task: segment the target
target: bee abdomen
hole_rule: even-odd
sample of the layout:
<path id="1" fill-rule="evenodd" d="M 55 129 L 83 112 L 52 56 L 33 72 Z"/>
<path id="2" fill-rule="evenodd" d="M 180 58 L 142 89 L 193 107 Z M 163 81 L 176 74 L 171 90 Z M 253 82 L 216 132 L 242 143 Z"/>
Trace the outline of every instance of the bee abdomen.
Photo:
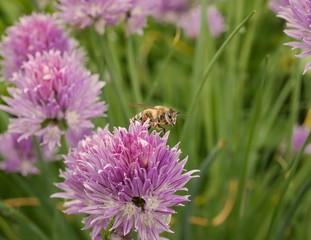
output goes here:
<path id="1" fill-rule="evenodd" d="M 138 122 L 142 122 L 141 119 L 141 114 L 138 114 L 136 115 L 132 118 L 131 119 L 133 122 L 138 121 Z"/>
<path id="2" fill-rule="evenodd" d="M 147 121 L 147 119 L 150 119 L 150 122 L 154 121 L 152 119 L 152 118 L 151 114 L 148 112 L 145 112 L 138 114 L 133 117 L 132 120 L 132 121 L 136 122 L 135 121 L 141 122 L 139 123 L 145 123 L 143 122 Z"/>

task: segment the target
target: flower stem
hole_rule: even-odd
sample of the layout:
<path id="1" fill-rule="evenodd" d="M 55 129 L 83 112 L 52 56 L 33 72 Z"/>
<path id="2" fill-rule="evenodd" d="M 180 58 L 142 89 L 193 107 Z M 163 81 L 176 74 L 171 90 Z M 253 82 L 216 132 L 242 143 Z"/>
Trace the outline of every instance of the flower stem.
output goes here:
<path id="1" fill-rule="evenodd" d="M 11 227 L 13 226 L 9 226 L 9 225 L 0 215 L 0 229 L 4 236 L 9 240 L 18 240 L 18 238 L 15 234 L 15 232 Z"/>
<path id="2" fill-rule="evenodd" d="M 289 170 L 290 172 L 289 176 L 285 179 L 285 183 L 283 186 L 278 203 L 276 204 L 276 208 L 274 209 L 272 217 L 267 234 L 267 237 L 264 239 L 271 239 L 272 231 L 272 229 L 274 225 L 274 223 L 278 215 L 281 208 L 282 202 L 284 199 L 285 194 L 293 177 L 294 174 L 300 160 L 301 159 L 305 149 L 307 145 L 311 140 L 311 131 L 310 131 L 302 147 L 296 156 L 293 162 L 293 163 L 285 173 L 285 174 L 288 173 Z"/>
<path id="3" fill-rule="evenodd" d="M 46 240 L 50 239 L 40 230 L 37 225 L 33 223 L 30 219 L 20 212 L 10 207 L 6 206 L 3 202 L 4 201 L 0 201 L 0 212 L 4 214 L 5 216 L 9 216 L 13 218 L 14 220 L 19 222 L 23 224 L 27 229 L 33 233 L 33 239 L 37 239 Z"/>
<path id="4" fill-rule="evenodd" d="M 200 188 L 205 178 L 204 177 L 209 169 L 209 168 L 211 164 L 218 154 L 220 150 L 222 150 L 224 146 L 224 142 L 220 142 L 212 151 L 203 161 L 199 169 L 200 169 L 200 177 L 198 178 L 193 181 L 192 186 L 189 192 L 191 196 L 190 198 L 191 202 L 188 203 L 185 208 L 183 217 L 182 222 L 183 227 L 182 228 L 182 239 L 184 240 L 191 239 L 190 236 L 190 225 L 188 221 L 190 216 L 193 204 L 195 198 L 198 194 Z"/>
<path id="5" fill-rule="evenodd" d="M 135 101 L 138 103 L 142 103 L 142 97 L 139 85 L 139 81 L 137 73 L 136 60 L 136 58 L 134 54 L 134 41 L 133 36 L 129 36 L 126 41 L 127 43 L 127 61 L 128 69 L 131 81 L 132 87 L 134 91 Z"/>
<path id="6" fill-rule="evenodd" d="M 160 81 L 163 77 L 165 73 L 170 61 L 174 55 L 175 51 L 175 48 L 179 41 L 180 35 L 180 29 L 177 28 L 176 34 L 172 42 L 173 43 L 169 45 L 169 49 L 164 60 L 161 64 L 160 69 L 151 86 L 147 95 L 146 100 L 145 102 L 148 103 L 150 102 L 153 95 L 158 86 Z"/>
<path id="7" fill-rule="evenodd" d="M 69 150 L 69 147 L 67 139 L 66 134 L 63 134 L 61 137 L 61 142 L 60 153 L 67 155 Z"/>
<path id="8" fill-rule="evenodd" d="M 201 50 L 205 48 L 206 41 L 207 23 L 206 19 L 207 11 L 207 1 L 205 0 L 201 0 L 201 13 L 200 29 L 199 34 L 195 48 L 194 58 L 192 67 L 193 71 L 192 72 L 191 81 L 196 84 L 192 84 L 191 85 L 192 89 L 192 93 L 195 89 L 195 85 L 199 83 L 203 70 L 203 65 L 202 63 L 204 59 L 204 52 L 206 51 Z"/>
<path id="9" fill-rule="evenodd" d="M 49 172 L 47 168 L 47 165 L 43 158 L 43 157 L 40 145 L 38 140 L 36 136 L 33 136 L 33 142 L 35 149 L 35 150 L 37 154 L 39 164 L 41 172 L 41 176 L 43 176 L 46 187 L 46 191 L 48 195 L 51 193 L 51 180 Z"/>
<path id="10" fill-rule="evenodd" d="M 249 153 L 250 155 L 252 144 L 253 146 L 255 132 L 258 119 L 260 111 L 262 104 L 262 97 L 264 92 L 264 88 L 266 77 L 266 70 L 268 62 L 266 60 L 263 73 L 263 79 L 261 85 L 259 86 L 258 93 L 255 99 L 253 112 L 252 113 L 251 122 L 249 132 L 247 139 L 246 147 L 245 151 L 243 155 L 243 163 L 241 173 L 239 179 L 239 186 L 237 194 L 237 201 L 236 199 L 237 204 L 236 206 L 235 213 L 236 218 L 240 220 L 244 214 L 244 205 L 246 193 L 246 184 L 247 172 L 249 164 Z"/>
<path id="11" fill-rule="evenodd" d="M 165 58 L 161 66 L 158 74 L 157 75 L 157 76 L 153 82 L 151 87 L 147 95 L 146 99 L 146 103 L 148 103 L 150 102 L 153 95 L 158 86 L 161 79 L 162 79 L 166 69 L 172 57 L 174 52 L 174 48 L 172 47 L 171 47 L 168 52 L 167 56 Z"/>
<path id="12" fill-rule="evenodd" d="M 112 81 L 114 85 L 120 101 L 121 107 L 122 108 L 125 115 L 125 119 L 129 118 L 130 114 L 128 107 L 128 106 L 122 86 L 122 77 L 118 60 L 115 50 L 111 45 L 109 47 L 109 40 L 107 36 L 105 36 L 109 33 L 105 34 L 104 39 L 100 39 L 100 43 L 104 57 L 107 67 L 112 79 Z"/>
<path id="13" fill-rule="evenodd" d="M 301 201 L 305 195 L 311 187 L 311 179 L 309 176 L 309 178 L 300 191 L 297 196 L 294 203 L 292 205 L 288 211 L 284 221 L 276 238 L 276 240 L 280 240 L 284 239 L 284 234 L 289 225 L 294 214 Z"/>
<path id="14" fill-rule="evenodd" d="M 5 113 L 7 112 L 1 111 L 0 112 L 0 131 L 1 133 L 6 131 L 7 127 L 9 123 L 9 114 Z"/>
<path id="15" fill-rule="evenodd" d="M 191 98 L 191 102 L 188 109 L 187 115 L 192 117 L 195 110 L 195 107 L 199 99 L 201 93 L 210 73 L 212 68 L 220 56 L 224 51 L 230 42 L 239 31 L 254 14 L 255 12 L 256 11 L 252 11 L 234 30 L 225 41 L 218 50 L 213 57 L 206 69 L 201 80 L 198 84 L 198 86 L 195 90 L 193 95 Z M 181 135 L 183 140 L 185 137 L 186 132 L 188 132 L 189 127 L 189 123 L 191 118 L 187 118 L 185 123 L 185 127 L 183 128 L 182 135 Z"/>
<path id="16" fill-rule="evenodd" d="M 236 28 L 229 36 L 221 46 L 217 52 L 216 52 L 211 61 L 207 67 L 199 84 L 194 94 L 194 99 L 193 97 L 190 106 L 189 111 L 193 111 L 195 105 L 198 100 L 199 97 L 204 85 L 206 82 L 213 66 L 229 43 L 233 38 L 246 23 L 255 13 L 255 11 L 254 11 L 248 15 Z"/>
<path id="17" fill-rule="evenodd" d="M 36 0 L 30 0 L 30 2 L 35 12 L 40 12 L 40 10 L 38 4 Z"/>
<path id="18" fill-rule="evenodd" d="M 289 123 L 288 127 L 289 131 L 287 137 L 287 146 L 286 155 L 287 160 L 291 159 L 291 152 L 292 148 L 291 146 L 292 144 L 293 128 L 297 120 L 300 95 L 301 84 L 302 82 L 302 76 L 298 73 L 300 73 L 300 68 L 296 65 L 295 70 L 296 68 L 296 71 L 291 78 L 290 81 L 292 81 L 293 86 L 291 99 L 290 106 L 290 112 Z"/>

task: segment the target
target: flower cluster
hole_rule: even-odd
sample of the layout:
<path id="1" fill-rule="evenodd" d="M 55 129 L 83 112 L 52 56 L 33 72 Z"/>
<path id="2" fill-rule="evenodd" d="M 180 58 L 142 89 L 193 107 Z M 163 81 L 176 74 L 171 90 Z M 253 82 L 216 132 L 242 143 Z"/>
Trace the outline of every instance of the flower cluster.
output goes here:
<path id="1" fill-rule="evenodd" d="M 141 33 L 143 27 L 145 26 L 147 17 L 151 14 L 151 11 L 158 5 L 157 1 L 129 0 L 115 0 L 111 1 L 99 0 L 82 1 L 78 0 L 60 0 L 57 6 L 60 11 L 58 15 L 64 23 L 69 23 L 73 25 L 77 25 L 84 28 L 93 24 L 98 33 L 103 34 L 106 26 L 114 26 L 119 24 L 123 21 L 125 21 L 127 25 L 127 31 L 130 33 L 136 32 Z"/>
<path id="2" fill-rule="evenodd" d="M 54 16 L 34 13 L 32 15 L 22 17 L 16 25 L 8 28 L 7 33 L 0 44 L 0 52 L 3 58 L 2 63 L 2 71 L 4 78 L 16 86 L 7 89 L 11 97 L 2 97 L 7 105 L 1 105 L 0 108 L 15 116 L 10 121 L 8 133 L 1 137 L 1 151 L 5 161 L 1 163 L 1 168 L 8 171 L 20 171 L 24 174 L 37 172 L 33 165 L 36 160 L 36 153 L 34 155 L 31 136 L 35 135 L 43 147 L 43 154 L 48 147 L 48 154 L 45 159 L 47 160 L 51 157 L 56 145 L 60 146 L 61 135 L 66 134 L 69 146 L 75 146 L 79 140 L 89 133 L 93 127 L 90 119 L 103 115 L 107 108 L 104 102 L 99 102 L 99 98 L 104 82 L 98 82 L 98 75 L 92 75 L 84 67 L 84 51 L 75 48 L 79 45 L 74 39 L 69 38 Z M 7 153 L 5 149 L 11 149 Z"/>
<path id="3" fill-rule="evenodd" d="M 142 28 L 146 26 L 147 18 L 149 16 L 153 14 L 154 10 L 158 8 L 160 2 L 152 0 L 154 1 L 148 0 L 150 1 L 140 0 L 133 0 L 133 6 L 126 20 L 126 28 L 129 33 L 135 33 L 142 34 Z"/>
<path id="4" fill-rule="evenodd" d="M 163 0 L 157 1 L 153 0 L 149 1 L 139 0 L 127 0 L 123 1 L 117 0 L 112 1 L 96 0 L 85 1 L 73 0 L 61 0 L 57 7 L 61 11 L 57 14 L 65 23 L 69 23 L 73 25 L 79 25 L 82 29 L 93 24 L 98 33 L 103 34 L 106 26 L 113 26 L 118 25 L 121 21 L 126 21 L 126 29 L 128 33 L 142 33 L 142 28 L 146 26 L 147 17 L 150 16 L 154 17 L 158 21 L 171 23 L 182 27 L 190 37 L 196 37 L 198 33 L 200 24 L 200 6 L 192 9 L 193 1 L 191 0 Z M 210 24 L 211 35 L 215 36 L 219 36 L 225 29 L 223 18 L 215 7 L 211 6 L 208 10 L 208 21 Z"/>
<path id="5" fill-rule="evenodd" d="M 159 234 L 164 231 L 171 232 L 169 228 L 170 217 L 175 211 L 170 208 L 179 205 L 188 200 L 188 196 L 180 196 L 175 193 L 180 190 L 187 190 L 184 186 L 193 176 L 197 170 L 185 172 L 184 167 L 188 159 L 178 160 L 181 153 L 177 145 L 171 149 L 167 144 L 168 132 L 163 138 L 155 131 L 149 134 L 148 121 L 142 125 L 138 122 L 131 122 L 128 131 L 124 128 L 115 128 L 113 134 L 107 128 L 98 130 L 92 136 L 80 141 L 76 149 L 72 149 L 65 159 L 66 169 L 60 172 L 65 181 L 56 185 L 65 192 L 55 194 L 52 196 L 67 199 L 64 206 L 68 209 L 64 212 L 71 214 L 88 214 L 89 216 L 84 219 L 85 229 L 92 228 L 92 239 L 98 238 L 101 234 L 102 229 L 107 229 L 109 222 L 114 219 L 113 225 L 110 230 L 122 237 L 130 233 L 134 227 L 142 240 L 153 239 L 159 239 Z"/>
<path id="6" fill-rule="evenodd" d="M 92 128 L 91 118 L 102 116 L 107 108 L 104 102 L 98 102 L 101 89 L 104 85 L 104 82 L 98 82 L 98 75 L 92 75 L 83 67 L 81 62 L 76 60 L 75 53 L 69 54 L 51 50 L 49 52 L 37 53 L 33 56 L 29 56 L 29 61 L 24 63 L 20 71 L 14 74 L 11 80 L 18 87 L 8 88 L 8 91 L 12 97 L 3 97 L 8 106 L 1 105 L 2 109 L 18 117 L 10 120 L 9 131 L 22 134 L 18 140 L 29 138 L 32 134 L 42 138 L 42 145 L 48 145 L 51 151 L 56 145 L 60 145 L 60 137 L 68 129 L 78 132 L 82 128 Z"/>
<path id="7" fill-rule="evenodd" d="M 18 141 L 20 134 L 12 133 L 6 133 L 0 136 L 0 154 L 4 157 L 5 161 L 0 162 L 0 168 L 8 172 L 19 172 L 23 175 L 34 174 L 38 173 L 38 169 L 34 166 L 37 160 L 37 156 L 31 138 L 26 139 Z M 46 160 L 52 160 L 52 152 L 48 151 L 45 147 L 42 152 Z"/>
<path id="8" fill-rule="evenodd" d="M 73 39 L 69 38 L 62 27 L 58 25 L 57 21 L 53 16 L 42 14 L 33 13 L 31 16 L 25 16 L 20 18 L 19 23 L 7 29 L 7 36 L 5 36 L 0 44 L 0 55 L 4 58 L 1 62 L 2 70 L 2 74 L 5 80 L 8 80 L 12 77 L 13 73 L 19 70 L 23 62 L 28 61 L 29 56 L 33 56 L 36 52 L 40 52 L 52 50 L 58 50 L 63 53 L 65 52 L 70 53 L 78 46 L 77 42 Z M 79 58 L 83 58 L 83 52 L 80 52 Z"/>
<path id="9" fill-rule="evenodd" d="M 158 6 L 152 14 L 155 19 L 162 22 L 166 22 L 170 23 L 175 24 L 180 20 L 180 16 L 181 16 L 186 13 L 191 9 L 191 0 L 158 0 L 159 4 Z"/>
<path id="10" fill-rule="evenodd" d="M 288 5 L 282 7 L 278 13 L 278 17 L 281 17 L 287 21 L 287 28 L 284 32 L 289 36 L 297 40 L 297 41 L 293 42 L 285 43 L 290 46 L 294 49 L 304 49 L 304 51 L 300 54 L 296 56 L 300 58 L 306 57 L 311 55 L 311 40 L 310 36 L 311 26 L 311 20 L 310 16 L 311 8 L 311 2 L 304 0 L 289 0 Z M 311 67 L 311 61 L 309 61 L 306 66 L 304 72 L 308 71 Z"/>

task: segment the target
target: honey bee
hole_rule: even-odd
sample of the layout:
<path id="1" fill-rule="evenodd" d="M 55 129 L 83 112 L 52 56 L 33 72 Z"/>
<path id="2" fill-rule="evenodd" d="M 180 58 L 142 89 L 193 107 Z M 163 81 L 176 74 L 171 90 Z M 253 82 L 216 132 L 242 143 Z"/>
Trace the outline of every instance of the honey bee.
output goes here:
<path id="1" fill-rule="evenodd" d="M 143 108 L 147 108 L 145 110 L 141 112 L 134 116 L 131 120 L 135 122 L 136 121 L 143 123 L 149 119 L 150 119 L 149 125 L 149 129 L 152 128 L 161 129 L 165 134 L 166 130 L 163 126 L 175 126 L 176 122 L 177 116 L 180 113 L 178 112 L 172 108 L 170 108 L 163 106 L 154 106 L 154 107 L 146 105 L 134 103 L 129 103 L 130 105 Z"/>

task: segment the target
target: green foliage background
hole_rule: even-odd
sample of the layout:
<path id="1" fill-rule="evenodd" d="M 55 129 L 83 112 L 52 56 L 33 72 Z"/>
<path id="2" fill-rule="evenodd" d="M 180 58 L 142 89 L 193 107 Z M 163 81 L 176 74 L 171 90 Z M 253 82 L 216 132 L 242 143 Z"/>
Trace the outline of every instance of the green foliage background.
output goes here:
<path id="1" fill-rule="evenodd" d="M 142 36 L 136 35 L 125 37 L 124 26 L 108 29 L 103 37 L 98 36 L 92 28 L 72 31 L 72 36 L 78 39 L 87 52 L 89 60 L 86 66 L 94 73 L 99 73 L 107 83 L 101 96 L 109 105 L 108 118 L 94 119 L 96 126 L 104 127 L 108 122 L 111 129 L 115 126 L 128 127 L 128 119 L 141 110 L 128 106 L 128 102 L 170 106 L 188 116 L 178 118 L 177 126 L 170 129 L 169 145 L 173 146 L 181 141 L 182 157 L 189 156 L 186 169 L 201 168 L 200 179 L 191 180 L 188 186 L 192 201 L 183 208 L 179 206 L 171 224 L 175 233 L 162 235 L 170 239 L 255 239 L 311 239 L 311 191 L 311 167 L 310 156 L 298 154 L 291 149 L 292 127 L 303 122 L 311 102 L 310 73 L 302 75 L 306 60 L 296 59 L 289 47 L 282 44 L 291 40 L 283 33 L 284 22 L 269 10 L 267 0 L 227 0 L 216 4 L 226 18 L 227 32 L 217 39 L 211 37 L 206 25 L 202 26 L 199 38 L 195 41 L 188 38 L 182 33 L 180 39 L 173 41 L 177 30 L 171 25 L 150 21 Z M 0 173 L 0 239 L 90 239 L 89 232 L 80 230 L 82 216 L 69 216 L 60 212 L 62 200 L 49 198 L 50 194 L 58 191 L 51 183 L 62 181 L 58 177 L 59 168 L 64 168 L 62 161 L 47 164 L 46 174 L 23 177 L 17 174 Z M 38 10 L 36 0 L 0 1 L 0 35 L 4 34 L 7 27 L 12 25 L 21 16 Z M 34 206 L 9 207 L 6 200 L 26 197 L 36 198 L 39 203 Z M 207 68 L 217 52 L 237 26 L 255 10 L 255 12 L 236 33 L 207 72 Z M 0 132 L 6 132 L 9 115 L 0 110 Z M 7 95 L 5 83 L 0 83 L 0 95 Z M 52 2 L 45 7 L 44 12 L 53 12 Z"/>

